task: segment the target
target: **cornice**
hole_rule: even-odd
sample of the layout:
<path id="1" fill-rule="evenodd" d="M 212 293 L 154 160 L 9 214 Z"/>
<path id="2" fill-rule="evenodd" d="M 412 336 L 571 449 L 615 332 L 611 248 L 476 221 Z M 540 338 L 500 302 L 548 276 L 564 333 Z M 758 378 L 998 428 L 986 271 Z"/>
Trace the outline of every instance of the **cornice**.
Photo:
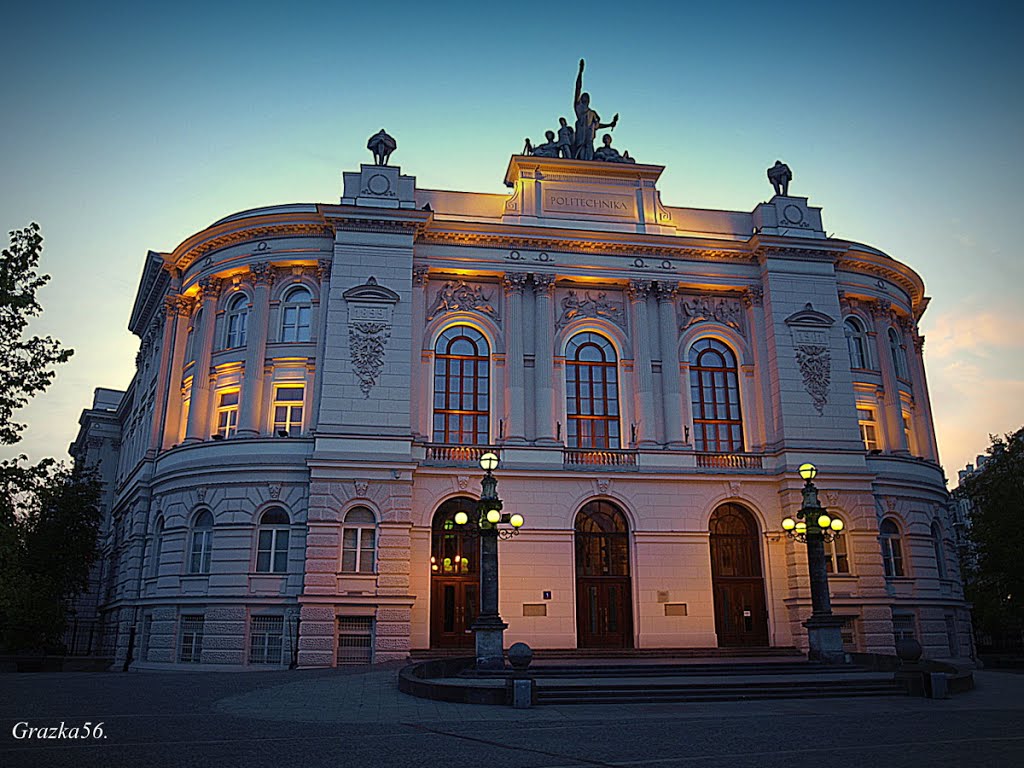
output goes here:
<path id="1" fill-rule="evenodd" d="M 905 291 L 911 300 L 914 316 L 919 318 L 927 306 L 928 298 L 924 296 L 924 285 L 919 275 L 907 266 L 895 261 L 883 262 L 877 257 L 867 254 L 855 254 L 855 252 L 848 252 L 836 261 L 836 270 L 873 275 L 891 282 Z"/>

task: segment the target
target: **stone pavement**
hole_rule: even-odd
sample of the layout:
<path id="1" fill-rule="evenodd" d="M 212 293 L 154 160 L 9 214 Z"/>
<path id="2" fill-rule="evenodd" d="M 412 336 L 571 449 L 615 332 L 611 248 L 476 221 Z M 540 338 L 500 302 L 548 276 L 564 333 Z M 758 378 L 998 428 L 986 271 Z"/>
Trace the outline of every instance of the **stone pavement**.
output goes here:
<path id="1" fill-rule="evenodd" d="M 276 766 L 488 766 L 516 768 L 727 766 L 893 766 L 1024 766 L 1024 675 L 979 670 L 976 691 L 941 701 L 905 697 L 662 704 L 544 706 L 526 710 L 447 703 L 409 697 L 397 691 L 397 664 L 381 668 L 251 673 L 84 673 L 0 675 L 0 766 Z M 60 726 L 102 721 L 105 738 L 56 741 L 15 739 L 11 731 L 19 721 L 34 726 Z"/>

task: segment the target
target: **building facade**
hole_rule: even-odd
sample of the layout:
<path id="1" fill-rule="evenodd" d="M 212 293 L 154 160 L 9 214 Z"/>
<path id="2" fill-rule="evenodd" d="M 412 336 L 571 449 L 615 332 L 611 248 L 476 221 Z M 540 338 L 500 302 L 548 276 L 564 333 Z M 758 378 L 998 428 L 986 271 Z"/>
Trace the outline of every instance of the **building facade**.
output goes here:
<path id="1" fill-rule="evenodd" d="M 507 166 L 505 195 L 423 189 L 396 166 L 374 164 L 346 173 L 340 203 L 283 205 L 229 215 L 165 253 L 149 252 L 129 325 L 141 340 L 136 376 L 114 411 L 89 409 L 71 453 L 82 463 L 102 461 L 111 473 L 98 604 L 108 651 L 140 668 L 187 665 L 320 666 L 406 658 L 411 650 L 471 647 L 478 583 L 478 543 L 452 522 L 457 510 L 472 510 L 480 488 L 479 456 L 489 448 L 500 455 L 499 492 L 507 509 L 525 516 L 524 529 L 500 547 L 501 607 L 508 643 L 523 640 L 536 648 L 624 648 L 805 647 L 810 601 L 805 548 L 784 536 L 779 523 L 800 506 L 799 464 L 815 462 L 824 505 L 846 525 L 828 553 L 834 611 L 847 618 L 843 639 L 851 650 L 892 653 L 895 637 L 914 635 L 931 658 L 968 654 L 970 623 L 957 568 L 945 481 L 938 460 L 917 323 L 929 302 L 916 272 L 874 248 L 825 236 L 820 210 L 801 197 L 778 195 L 746 212 L 674 207 L 662 202 L 657 186 L 662 166 L 516 155 Z"/>

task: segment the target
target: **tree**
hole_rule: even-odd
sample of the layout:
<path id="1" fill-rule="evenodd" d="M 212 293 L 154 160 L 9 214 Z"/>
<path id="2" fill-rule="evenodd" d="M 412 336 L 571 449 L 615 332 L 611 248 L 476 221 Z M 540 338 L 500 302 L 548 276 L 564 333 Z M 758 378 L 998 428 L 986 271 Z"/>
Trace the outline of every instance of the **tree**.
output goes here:
<path id="1" fill-rule="evenodd" d="M 974 605 L 975 626 L 998 644 L 1013 643 L 1020 646 L 1024 629 L 1024 570 L 1021 566 L 1021 556 L 1024 549 L 1024 428 L 1002 438 L 993 435 L 984 465 L 965 479 L 956 495 L 970 498 L 972 509 L 969 537 L 970 554 L 965 565 L 967 597 Z"/>
<path id="2" fill-rule="evenodd" d="M 88 573 L 97 553 L 100 485 L 92 474 L 68 469 L 49 457 L 32 466 L 23 455 L 0 463 L 0 647 L 9 650 L 52 648 L 59 644 L 69 603 L 87 584 Z M 74 352 L 50 337 L 25 336 L 29 321 L 43 312 L 35 294 L 50 278 L 37 272 L 43 241 L 38 224 L 32 223 L 26 228 L 10 232 L 10 245 L 0 254 L 0 445 L 13 445 L 20 441 L 25 425 L 13 421 L 16 411 L 53 382 L 56 365 L 67 361 Z"/>

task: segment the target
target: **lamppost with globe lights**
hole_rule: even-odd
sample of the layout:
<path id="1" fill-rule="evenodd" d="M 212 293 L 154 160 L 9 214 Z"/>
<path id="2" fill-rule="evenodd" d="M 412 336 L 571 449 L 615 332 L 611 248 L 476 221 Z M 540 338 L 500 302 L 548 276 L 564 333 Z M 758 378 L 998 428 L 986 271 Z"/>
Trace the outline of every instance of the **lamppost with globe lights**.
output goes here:
<path id="1" fill-rule="evenodd" d="M 508 539 L 518 534 L 524 520 L 522 515 L 502 512 L 502 502 L 497 493 L 497 480 L 492 473 L 498 464 L 497 454 L 489 452 L 480 457 L 480 465 L 486 472 L 481 482 L 482 490 L 477 506 L 476 526 L 466 529 L 480 536 L 480 611 L 470 629 L 474 632 L 476 648 L 476 669 L 481 670 L 504 669 L 503 631 L 509 626 L 500 618 L 498 603 L 499 590 L 498 577 L 498 539 Z M 462 527 L 470 522 L 467 512 L 461 511 L 455 514 L 454 522 Z M 511 528 L 499 528 L 499 524 L 510 524 Z"/>
<path id="2" fill-rule="evenodd" d="M 813 482 L 818 470 L 813 464 L 805 463 L 800 466 L 799 473 L 805 484 L 802 490 L 802 507 L 796 514 L 796 519 L 787 516 L 780 524 L 787 535 L 807 545 L 812 607 L 812 615 L 804 624 L 808 631 L 809 660 L 829 663 L 844 663 L 845 655 L 842 645 L 841 628 L 845 620 L 832 614 L 824 545 L 826 541 L 831 541 L 840 534 L 844 526 L 840 519 L 831 517 L 819 503 L 817 489 Z"/>

